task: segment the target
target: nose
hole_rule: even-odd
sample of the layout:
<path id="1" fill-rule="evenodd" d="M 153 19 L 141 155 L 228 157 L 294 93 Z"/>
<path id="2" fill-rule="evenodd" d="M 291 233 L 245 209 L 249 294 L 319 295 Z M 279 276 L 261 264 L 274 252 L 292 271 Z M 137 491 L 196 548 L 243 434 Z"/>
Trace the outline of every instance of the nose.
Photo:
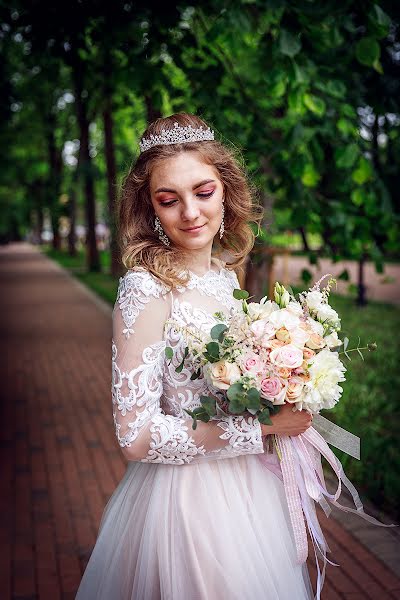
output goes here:
<path id="1" fill-rule="evenodd" d="M 182 210 L 182 220 L 186 221 L 193 222 L 197 219 L 200 214 L 200 211 L 198 206 L 193 202 L 188 201 L 190 202 L 185 203 Z"/>

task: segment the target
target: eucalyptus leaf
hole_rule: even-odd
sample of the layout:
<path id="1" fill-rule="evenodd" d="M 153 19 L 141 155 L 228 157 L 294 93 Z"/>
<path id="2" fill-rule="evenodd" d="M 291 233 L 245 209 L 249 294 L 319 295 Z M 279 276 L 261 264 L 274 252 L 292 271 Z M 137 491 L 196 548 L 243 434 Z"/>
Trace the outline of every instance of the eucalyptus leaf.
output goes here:
<path id="1" fill-rule="evenodd" d="M 246 405 L 247 409 L 251 409 L 256 410 L 260 408 L 260 393 L 254 386 L 247 391 L 247 396 Z"/>
<path id="2" fill-rule="evenodd" d="M 235 299 L 240 300 L 247 299 L 249 296 L 249 292 L 246 291 L 239 288 L 235 288 L 233 292 L 233 295 Z"/>
<path id="3" fill-rule="evenodd" d="M 268 425 L 272 425 L 273 424 L 271 419 L 269 410 L 266 408 L 258 414 L 258 419 L 260 423 Z"/>
<path id="4" fill-rule="evenodd" d="M 210 333 L 212 339 L 222 341 L 224 336 L 223 337 L 224 332 L 229 328 L 224 324 L 218 324 L 214 326 L 213 326 Z"/>

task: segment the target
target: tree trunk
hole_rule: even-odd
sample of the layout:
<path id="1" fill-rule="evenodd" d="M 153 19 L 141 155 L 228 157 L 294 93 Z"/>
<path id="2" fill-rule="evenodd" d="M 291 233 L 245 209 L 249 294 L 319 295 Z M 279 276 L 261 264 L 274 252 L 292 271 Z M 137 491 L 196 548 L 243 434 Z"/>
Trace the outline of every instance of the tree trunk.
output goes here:
<path id="1" fill-rule="evenodd" d="M 94 181 L 92 167 L 92 163 L 89 150 L 89 122 L 87 112 L 86 100 L 82 96 L 83 89 L 82 72 L 82 67 L 77 58 L 73 63 L 73 74 L 75 89 L 75 101 L 77 112 L 77 116 L 80 132 L 80 147 L 81 163 L 80 170 L 83 175 L 84 181 L 85 202 L 86 232 L 87 267 L 89 271 L 96 272 L 100 272 L 101 268 L 99 254 L 97 246 L 95 229 L 96 223 L 96 213 L 95 202 Z"/>
<path id="2" fill-rule="evenodd" d="M 359 258 L 358 265 L 358 274 L 357 297 L 357 306 L 365 306 L 367 303 L 366 292 L 366 288 L 364 282 L 364 270 L 366 259 L 366 257 L 364 253 L 360 259 Z"/>
<path id="3" fill-rule="evenodd" d="M 300 227 L 299 230 L 300 233 L 302 238 L 303 246 L 303 251 L 309 253 L 310 251 L 310 247 L 309 247 L 305 229 L 303 228 L 305 227 Z"/>
<path id="4" fill-rule="evenodd" d="M 161 111 L 160 110 L 155 108 L 153 102 L 152 97 L 148 94 L 147 93 L 144 97 L 146 107 L 147 111 L 147 119 L 148 123 L 149 123 L 157 119 L 162 117 Z"/>
<path id="5" fill-rule="evenodd" d="M 117 238 L 116 215 L 117 206 L 116 171 L 115 150 L 113 134 L 113 127 L 112 100 L 110 91 L 106 90 L 105 106 L 103 113 L 103 119 L 105 138 L 105 153 L 107 169 L 108 201 L 108 208 L 110 235 L 110 252 L 111 256 L 110 273 L 112 276 L 117 277 L 122 274 L 122 266 Z"/>
<path id="6" fill-rule="evenodd" d="M 49 110 L 44 119 L 47 132 L 46 132 L 48 155 L 50 170 L 48 190 L 48 202 L 50 213 L 51 224 L 53 235 L 52 245 L 54 250 L 59 250 L 61 245 L 61 241 L 59 233 L 59 224 L 60 210 L 59 199 L 62 175 L 62 163 L 61 152 L 58 151 L 55 139 L 55 132 L 56 122 L 53 114 Z"/>

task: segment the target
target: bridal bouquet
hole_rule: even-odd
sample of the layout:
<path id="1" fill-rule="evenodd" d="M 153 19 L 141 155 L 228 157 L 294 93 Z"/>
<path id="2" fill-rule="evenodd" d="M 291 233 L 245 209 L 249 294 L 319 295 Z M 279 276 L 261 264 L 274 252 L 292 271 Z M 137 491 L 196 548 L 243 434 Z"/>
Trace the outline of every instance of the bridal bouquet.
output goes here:
<path id="1" fill-rule="evenodd" d="M 289 402 L 295 410 L 306 410 L 312 413 L 331 408 L 336 404 L 342 393 L 342 388 L 339 384 L 344 381 L 346 368 L 340 359 L 338 350 L 343 346 L 342 353 L 348 356 L 348 338 L 339 339 L 341 324 L 338 314 L 329 304 L 329 295 L 334 279 L 330 278 L 326 286 L 321 290 L 320 283 L 326 276 L 306 292 L 300 293 L 297 298 L 277 282 L 274 291 L 274 300 L 263 299 L 258 303 L 248 301 L 249 293 L 238 288 L 232 293 L 242 306 L 228 316 L 218 312 L 214 315 L 219 322 L 206 335 L 192 328 L 186 328 L 187 347 L 182 361 L 177 370 L 181 369 L 189 354 L 194 366 L 193 380 L 203 373 L 213 389 L 225 391 L 222 399 L 215 396 L 200 396 L 201 406 L 192 411 L 186 411 L 193 419 L 193 429 L 197 427 L 197 420 L 207 421 L 216 414 L 217 409 L 229 414 L 253 414 L 262 424 L 271 424 L 270 415 L 279 411 L 279 406 Z M 173 355 L 172 348 L 166 348 L 167 357 L 171 359 Z M 364 349 L 375 350 L 375 344 L 368 344 Z M 357 346 L 356 350 L 361 354 L 362 347 Z"/>
<path id="2" fill-rule="evenodd" d="M 384 525 L 365 513 L 357 491 L 345 475 L 342 465 L 326 442 L 359 459 L 359 438 L 339 427 L 318 414 L 320 410 L 331 408 L 340 400 L 346 369 L 340 357 L 344 355 L 350 360 L 349 352 L 357 351 L 363 359 L 362 350 L 374 351 L 377 345 L 371 342 L 361 349 L 359 340 L 356 348 L 348 349 L 349 338 L 340 339 L 341 323 L 339 315 L 329 304 L 330 291 L 335 280 L 330 277 L 326 286 L 320 289 L 325 276 L 307 291 L 299 293 L 298 297 L 277 282 L 273 300 L 264 298 L 258 303 L 249 301 L 249 294 L 246 290 L 234 289 L 233 296 L 242 303 L 228 315 L 221 312 L 213 314 L 217 322 L 208 333 L 192 327 L 182 327 L 174 322 L 174 328 L 184 330 L 187 345 L 176 371 L 180 372 L 188 358 L 192 361 L 192 380 L 204 374 L 214 395 L 200 397 L 200 406 L 191 411 L 185 410 L 193 419 L 192 428 L 196 428 L 198 420 L 206 422 L 222 413 L 226 415 L 253 414 L 262 424 L 272 424 L 270 417 L 285 403 L 291 404 L 294 410 L 305 410 L 316 414 L 312 426 L 298 436 L 271 435 L 276 452 L 258 454 L 259 460 L 282 480 L 286 494 L 299 563 L 305 562 L 308 554 L 307 528 L 313 544 L 318 573 L 316 598 L 319 599 L 324 579 L 328 548 L 317 518 L 315 502 L 319 503 L 328 516 L 331 509 L 328 502 L 344 511 L 353 512 L 376 525 Z M 334 493 L 328 493 L 320 460 L 323 455 L 337 476 L 338 486 Z M 343 483 L 352 494 L 356 509 L 341 505 L 338 501 Z M 324 566 L 321 574 L 316 549 L 323 555 Z M 173 360 L 173 349 L 169 346 L 165 350 L 167 359 Z"/>

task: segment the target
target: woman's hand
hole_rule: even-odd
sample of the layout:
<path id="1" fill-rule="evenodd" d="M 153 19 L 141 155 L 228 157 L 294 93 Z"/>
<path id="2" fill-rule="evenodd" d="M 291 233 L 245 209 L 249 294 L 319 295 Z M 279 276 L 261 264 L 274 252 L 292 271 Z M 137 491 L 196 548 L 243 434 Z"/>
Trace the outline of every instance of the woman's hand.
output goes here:
<path id="1" fill-rule="evenodd" d="M 312 424 L 312 415 L 305 410 L 293 412 L 293 405 L 286 403 L 281 406 L 279 412 L 275 415 L 271 416 L 272 425 L 261 424 L 262 435 L 276 434 L 290 436 L 296 436 L 306 431 Z"/>

